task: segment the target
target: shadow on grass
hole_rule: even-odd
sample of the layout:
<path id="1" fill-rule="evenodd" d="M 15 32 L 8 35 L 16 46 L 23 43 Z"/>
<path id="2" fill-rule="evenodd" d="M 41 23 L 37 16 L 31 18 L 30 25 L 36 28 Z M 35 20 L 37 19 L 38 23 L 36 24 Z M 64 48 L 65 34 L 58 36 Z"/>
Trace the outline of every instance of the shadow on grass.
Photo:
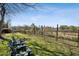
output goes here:
<path id="1" fill-rule="evenodd" d="M 65 56 L 67 55 L 62 52 L 58 51 L 52 51 L 48 49 L 42 45 L 40 43 L 40 46 L 37 42 L 33 42 L 32 44 L 36 50 L 40 50 L 40 52 L 43 51 L 45 51 L 49 53 L 49 56 L 51 54 L 53 56 L 57 56 L 61 55 Z"/>

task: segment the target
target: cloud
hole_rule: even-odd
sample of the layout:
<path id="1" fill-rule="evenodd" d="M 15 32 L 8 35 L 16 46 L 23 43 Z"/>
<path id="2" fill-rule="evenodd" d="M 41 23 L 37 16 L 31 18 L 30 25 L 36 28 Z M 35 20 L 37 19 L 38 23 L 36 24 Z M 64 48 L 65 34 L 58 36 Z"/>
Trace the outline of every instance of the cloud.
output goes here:
<path id="1" fill-rule="evenodd" d="M 61 8 L 56 7 L 52 7 L 46 6 L 40 6 L 42 7 L 37 7 L 37 11 L 45 13 L 44 12 L 48 13 L 46 12 L 53 12 L 60 9 Z"/>
<path id="2" fill-rule="evenodd" d="M 35 22 L 37 22 L 40 18 L 40 16 L 33 16 L 29 19 Z"/>

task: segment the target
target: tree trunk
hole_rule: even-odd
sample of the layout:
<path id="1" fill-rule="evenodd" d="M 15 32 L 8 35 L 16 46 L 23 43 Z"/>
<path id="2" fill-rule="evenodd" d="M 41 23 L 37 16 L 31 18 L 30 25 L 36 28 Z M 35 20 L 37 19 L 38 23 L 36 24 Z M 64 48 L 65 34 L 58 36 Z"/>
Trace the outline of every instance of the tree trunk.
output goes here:
<path id="1" fill-rule="evenodd" d="M 4 5 L 6 4 L 2 4 L 0 7 L 1 7 L 1 12 L 0 13 L 1 17 L 0 24 L 0 36 L 1 34 L 1 30 L 3 27 L 5 14 L 6 11 Z"/>

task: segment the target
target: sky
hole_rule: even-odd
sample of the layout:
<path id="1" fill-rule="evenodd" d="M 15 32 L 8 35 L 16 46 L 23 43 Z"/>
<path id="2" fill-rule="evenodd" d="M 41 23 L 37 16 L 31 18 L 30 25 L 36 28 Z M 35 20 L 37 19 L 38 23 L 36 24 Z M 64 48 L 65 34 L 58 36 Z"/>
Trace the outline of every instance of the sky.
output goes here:
<path id="1" fill-rule="evenodd" d="M 79 26 L 79 4 L 75 3 L 76 4 L 70 3 L 71 4 L 65 3 L 61 4 L 63 3 L 38 3 L 40 4 L 36 4 L 35 8 L 36 6 L 35 10 L 34 8 L 30 8 L 30 6 L 28 9 L 24 9 L 26 10 L 19 13 L 15 13 L 17 14 L 11 17 L 11 25 L 14 26 L 22 25 L 20 26 L 25 25 L 31 25 L 33 23 L 38 26 L 41 25 L 52 26 L 53 27 L 54 25 L 54 28 L 57 24 L 62 25 L 67 25 L 71 26 L 69 25 Z"/>

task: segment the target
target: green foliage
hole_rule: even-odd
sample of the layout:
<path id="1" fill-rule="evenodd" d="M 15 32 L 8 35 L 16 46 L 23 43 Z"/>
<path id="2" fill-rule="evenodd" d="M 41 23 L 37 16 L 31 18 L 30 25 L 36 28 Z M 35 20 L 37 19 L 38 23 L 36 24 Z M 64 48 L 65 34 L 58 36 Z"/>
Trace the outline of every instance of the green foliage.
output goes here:
<path id="1" fill-rule="evenodd" d="M 70 25 L 72 26 L 62 25 L 60 27 L 61 30 L 68 30 L 75 31 L 79 29 L 77 28 L 79 27 L 75 26 Z"/>
<path id="2" fill-rule="evenodd" d="M 70 29 L 74 31 L 77 30 L 77 27 L 73 26 L 70 26 Z"/>
<path id="3" fill-rule="evenodd" d="M 70 28 L 66 25 L 61 25 L 60 28 L 62 30 L 68 29 Z"/>
<path id="4" fill-rule="evenodd" d="M 51 56 L 55 55 L 53 56 L 65 55 L 63 56 L 67 55 L 65 56 L 69 55 L 67 56 L 71 55 L 72 52 L 72 55 L 79 55 L 78 50 L 79 52 L 79 48 L 71 46 L 67 46 L 67 45 L 60 42 L 64 42 L 68 43 L 75 44 L 71 41 L 68 41 L 66 42 L 66 39 L 65 41 L 58 39 L 60 40 L 56 41 L 55 38 L 49 37 L 45 36 L 47 37 L 33 35 L 22 34 L 20 33 L 16 33 L 13 35 L 17 38 L 25 38 L 23 37 L 28 38 L 30 38 L 30 40 L 26 40 L 26 45 L 30 47 L 31 49 L 32 47 L 32 52 L 34 55 L 47 56 Z M 5 56 L 8 55 L 6 56 L 10 55 L 10 49 L 7 44 L 8 44 L 8 41 L 3 41 L 3 44 L 2 41 L 0 41 L 0 55 L 3 56 L 1 55 Z M 12 35 L 13 36 L 12 34 L 11 34 L 6 34 L 5 36 L 10 39 Z"/>

